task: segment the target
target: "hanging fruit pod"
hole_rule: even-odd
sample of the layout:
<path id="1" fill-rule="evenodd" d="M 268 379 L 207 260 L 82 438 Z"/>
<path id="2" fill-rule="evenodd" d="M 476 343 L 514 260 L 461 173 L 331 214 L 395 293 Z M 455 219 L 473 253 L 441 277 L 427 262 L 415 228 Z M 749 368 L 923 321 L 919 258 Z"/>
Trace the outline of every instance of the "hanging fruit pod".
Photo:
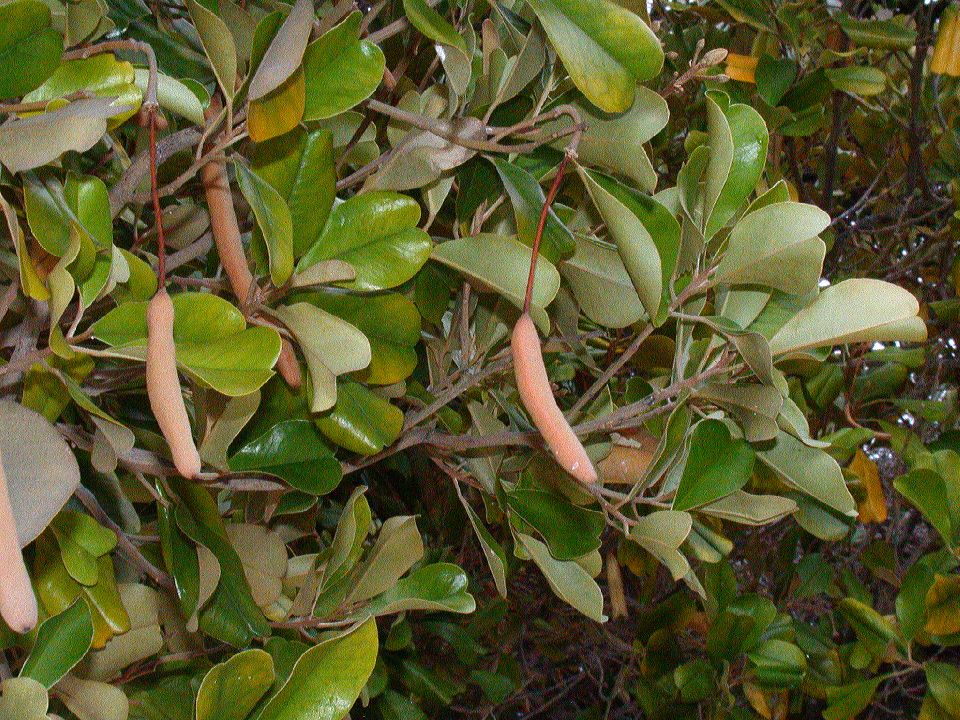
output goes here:
<path id="1" fill-rule="evenodd" d="M 958 19 L 960 19 L 960 5 L 951 4 L 941 16 L 934 46 L 933 56 L 930 65 L 930 72 L 936 74 L 945 74 L 951 76 L 960 76 L 960 32 L 958 32 Z"/>
<path id="2" fill-rule="evenodd" d="M 746 83 L 755 84 L 756 80 L 755 77 L 758 58 L 753 56 L 730 53 L 727 56 L 727 62 L 725 73 L 730 79 Z"/>

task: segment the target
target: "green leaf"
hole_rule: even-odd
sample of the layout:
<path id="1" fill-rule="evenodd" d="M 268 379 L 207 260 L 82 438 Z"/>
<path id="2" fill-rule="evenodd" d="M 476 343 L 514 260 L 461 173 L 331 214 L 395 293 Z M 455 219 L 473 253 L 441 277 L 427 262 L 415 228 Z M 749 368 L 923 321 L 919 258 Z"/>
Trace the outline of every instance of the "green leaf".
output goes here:
<path id="1" fill-rule="evenodd" d="M 0 127 L 0 161 L 12 174 L 32 169 L 54 161 L 67 151 L 85 152 L 94 146 L 106 132 L 108 120 L 127 106 L 115 106 L 112 98 L 91 98 L 76 100 L 59 109 L 30 116 L 24 119 L 6 123 Z"/>
<path id="2" fill-rule="evenodd" d="M 520 533 L 516 533 L 523 546 L 540 569 L 554 593 L 561 599 L 589 618 L 597 622 L 605 622 L 607 618 L 603 614 L 603 597 L 598 585 L 582 566 L 576 562 L 557 560 L 550 553 L 547 546 L 530 536 Z"/>
<path id="3" fill-rule="evenodd" d="M 381 82 L 386 59 L 379 47 L 365 40 L 357 40 L 362 17 L 361 13 L 355 12 L 307 47 L 303 60 L 306 83 L 306 104 L 304 114 L 304 121 L 318 120 L 332 117 L 355 106 L 372 95 Z"/>
<path id="4" fill-rule="evenodd" d="M 124 691 L 113 685 L 105 682 L 81 678 L 68 674 L 57 685 L 55 691 L 65 706 L 80 720 L 127 720 L 129 711 L 129 701 Z"/>
<path id="5" fill-rule="evenodd" d="M 855 95 L 866 97 L 877 95 L 884 91 L 887 79 L 882 70 L 869 66 L 850 65 L 836 68 L 829 68 L 824 71 L 829 81 L 835 89 Z"/>
<path id="6" fill-rule="evenodd" d="M 465 614 L 473 612 L 476 607 L 475 599 L 468 591 L 468 578 L 462 569 L 455 565 L 447 563 L 437 563 L 422 566 L 397 582 L 395 586 L 370 602 L 360 613 L 377 616 L 414 610 L 443 611 Z"/>
<path id="7" fill-rule="evenodd" d="M 157 97 L 160 107 L 178 115 L 197 125 L 204 125 L 203 115 L 204 107 L 196 93 L 183 82 L 162 73 L 158 73 L 157 80 Z M 135 69 L 135 81 L 142 93 L 146 93 L 149 76 L 149 71 L 145 69 Z"/>
<path id="8" fill-rule="evenodd" d="M 877 656 L 882 656 L 889 644 L 893 643 L 904 651 L 905 647 L 893 625 L 869 605 L 854 598 L 848 597 L 840 601 L 838 605 L 838 611 L 852 627 L 858 639 Z"/>
<path id="9" fill-rule="evenodd" d="M 778 389 L 772 386 L 750 383 L 735 384 L 725 383 L 708 383 L 695 390 L 694 395 L 726 410 L 728 414 L 737 424 L 743 432 L 743 437 L 749 442 L 764 442 L 775 438 L 778 431 L 777 418 L 783 403 L 783 397 Z"/>
<path id="10" fill-rule="evenodd" d="M 460 499 L 481 545 L 484 555 L 493 577 L 496 588 L 501 597 L 506 598 L 507 594 L 506 574 L 508 565 L 506 555 L 502 547 L 495 539 L 476 512 L 461 494 Z"/>
<path id="11" fill-rule="evenodd" d="M 195 542 L 209 549 L 216 558 L 221 570 L 220 580 L 208 605 L 200 611 L 200 628 L 215 638 L 238 647 L 246 647 L 254 638 L 269 635 L 270 627 L 253 598 L 245 577 L 243 565 L 236 551 L 230 543 L 215 500 L 206 488 L 175 478 L 170 478 L 172 487 L 181 500 L 175 510 L 176 522 L 180 529 Z"/>
<path id="12" fill-rule="evenodd" d="M 47 689 L 41 684 L 30 678 L 8 678 L 0 682 L 0 690 L 2 694 L 0 698 L 0 716 L 14 720 L 53 720 L 46 714 L 49 707 L 49 699 Z"/>
<path id="13" fill-rule="evenodd" d="M 762 117 L 750 106 L 743 104 L 730 104 L 726 96 L 721 93 L 710 93 L 707 98 L 710 157 L 707 169 L 704 190 L 704 236 L 709 239 L 734 216 L 755 188 L 766 162 L 768 139 L 767 127 Z"/>
<path id="14" fill-rule="evenodd" d="M 689 513 L 672 510 L 665 510 L 654 512 L 641 518 L 630 530 L 630 539 L 636 542 L 653 555 L 669 569 L 674 579 L 678 580 L 686 575 L 690 569 L 689 563 L 679 549 L 686 540 L 692 528 L 692 518 Z"/>
<path id="15" fill-rule="evenodd" d="M 574 103 L 587 125 L 577 149 L 578 160 L 589 166 L 595 166 L 632 180 L 641 191 L 652 192 L 657 188 L 657 175 L 647 154 L 645 145 L 666 126 L 669 119 L 669 111 L 666 101 L 656 92 L 643 86 L 637 86 L 633 104 L 625 113 L 613 116 L 599 112 L 589 104 L 579 101 Z M 571 121 L 556 124 L 558 128 L 569 126 Z M 568 141 L 564 139 L 555 146 Z"/>
<path id="16" fill-rule="evenodd" d="M 235 397 L 249 394 L 260 388 L 273 374 L 271 370 L 280 352 L 280 338 L 275 330 L 262 327 L 247 328 L 242 313 L 226 300 L 208 293 L 183 292 L 172 297 L 175 312 L 174 329 L 178 365 L 192 376 L 226 395 Z M 102 317 L 92 326 L 93 336 L 111 346 L 110 354 L 136 360 L 145 360 L 147 339 L 146 314 L 147 302 L 128 302 L 119 306 Z"/>
<path id="17" fill-rule="evenodd" d="M 709 662 L 704 659 L 697 659 L 678 666 L 673 672 L 673 680 L 680 693 L 681 700 L 686 703 L 696 703 L 707 699 L 715 690 L 715 679 L 713 670 Z"/>
<path id="18" fill-rule="evenodd" d="M 842 471 L 834 458 L 820 449 L 810 447 L 781 430 L 772 446 L 756 453 L 758 460 L 777 474 L 782 481 L 841 513 L 851 517 L 856 517 L 855 503 L 844 481 Z"/>
<path id="19" fill-rule="evenodd" d="M 951 508 L 960 494 L 960 481 L 949 481 L 934 470 L 927 468 L 918 468 L 896 479 L 894 485 L 898 492 L 917 508 L 937 531 L 950 548 L 956 544 L 957 518 L 960 512 Z"/>
<path id="20" fill-rule="evenodd" d="M 403 0 L 404 12 L 411 24 L 424 35 L 434 41 L 455 48 L 465 55 L 467 54 L 467 47 L 463 38 L 452 25 L 435 10 L 423 0 Z"/>
<path id="21" fill-rule="evenodd" d="M 687 510 L 704 505 L 731 494 L 743 487 L 751 477 L 756 454 L 745 440 L 732 438 L 726 424 L 719 420 L 709 419 L 700 422 L 695 426 L 689 440 L 690 447 L 686 463 L 672 505 L 674 510 Z"/>
<path id="22" fill-rule="evenodd" d="M 220 17 L 196 0 L 187 0 L 187 6 L 202 45 L 222 91 L 229 102 L 231 103 L 236 91 L 237 69 L 237 52 L 233 36 L 226 24 Z"/>
<path id="23" fill-rule="evenodd" d="M 582 170 L 581 175 L 615 243 L 621 258 L 644 307 L 656 326 L 664 322 L 670 299 L 670 281 L 676 267 L 680 244 L 680 226 L 672 214 L 654 199 L 631 191 L 611 179 L 597 173 Z"/>
<path id="24" fill-rule="evenodd" d="M 481 233 L 472 237 L 440 243 L 434 247 L 432 255 L 433 259 L 464 274 L 479 283 L 481 289 L 491 288 L 522 310 L 531 256 L 530 248 L 511 237 Z M 534 317 L 542 330 L 549 326 L 544 308 L 552 302 L 559 289 L 559 272 L 544 256 L 537 257 L 535 280 L 532 295 L 532 307 L 539 311 Z"/>
<path id="25" fill-rule="evenodd" d="M 657 75 L 662 68 L 664 56 L 657 38 L 640 17 L 608 0 L 530 0 L 529 5 L 536 14 L 574 83 L 589 101 L 605 112 L 615 113 L 627 111 L 633 103 L 636 85 Z"/>
<path id="26" fill-rule="evenodd" d="M 315 645 L 300 656 L 287 680 L 264 707 L 257 720 L 339 720 L 346 716 L 356 701 L 372 672 L 376 661 L 378 648 L 378 634 L 375 620 L 371 618 L 349 631 Z"/>
<path id="27" fill-rule="evenodd" d="M 766 641 L 758 648 L 746 655 L 753 665 L 758 680 L 762 685 L 772 687 L 794 687 L 800 684 L 806 674 L 807 668 L 806 656 L 800 648 L 793 644 L 780 639 L 771 639 Z"/>
<path id="28" fill-rule="evenodd" d="M 883 678 L 881 675 L 870 679 L 842 686 L 827 687 L 825 691 L 828 707 L 823 713 L 824 720 L 851 720 L 856 717 L 869 706 L 878 687 Z"/>
<path id="29" fill-rule="evenodd" d="M 97 559 L 110 552 L 117 545 L 117 537 L 114 532 L 100 526 L 98 522 L 88 515 L 64 509 L 53 521 L 50 526 L 59 546 L 62 560 L 70 575 L 79 583 L 89 586 L 95 585 L 98 578 Z"/>
<path id="30" fill-rule="evenodd" d="M 778 105 L 795 80 L 797 73 L 797 65 L 794 61 L 787 58 L 776 58 L 765 52 L 759 59 L 755 74 L 758 94 L 769 106 L 774 107 Z"/>
<path id="31" fill-rule="evenodd" d="M 553 557 L 559 560 L 574 560 L 600 548 L 600 537 L 605 526 L 604 513 L 574 505 L 565 498 L 552 492 L 532 489 L 518 488 L 506 494 L 506 500 L 511 510 L 525 522 L 537 530 L 546 542 Z"/>
<path id="32" fill-rule="evenodd" d="M 773 31 L 774 29 L 770 22 L 771 19 L 769 9 L 761 0 L 713 0 L 719 5 L 735 20 L 748 25 L 760 31 Z"/>
<path id="33" fill-rule="evenodd" d="M 941 707 L 953 716 L 960 715 L 960 669 L 955 665 L 942 662 L 927 662 L 924 667 L 930 691 L 937 702 Z"/>
<path id="34" fill-rule="evenodd" d="M 103 53 L 87 58 L 62 62 L 50 77 L 39 87 L 25 96 L 24 100 L 28 102 L 49 101 L 59 98 L 65 98 L 76 92 L 85 92 L 104 99 L 111 99 L 116 107 L 111 127 L 132 116 L 142 102 L 142 93 L 135 81 L 135 72 L 131 63 L 119 60 L 111 53 Z"/>
<path id="35" fill-rule="evenodd" d="M 545 195 L 537 179 L 521 167 L 496 157 L 493 161 L 514 209 L 518 240 L 531 247 L 535 239 L 539 219 L 545 200 Z M 548 214 L 541 241 L 540 252 L 547 260 L 554 263 L 573 254 L 574 250 L 573 236 L 569 229 L 561 222 L 551 207 Z"/>
<path id="36" fill-rule="evenodd" d="M 777 521 L 797 511 L 797 504 L 794 500 L 774 495 L 756 495 L 741 491 L 740 490 L 700 508 L 701 512 L 733 522 L 749 525 L 763 525 Z"/>
<path id="37" fill-rule="evenodd" d="M 906 27 L 895 19 L 883 20 L 860 20 L 845 14 L 839 14 L 836 18 L 840 26 L 853 43 L 860 46 L 874 49 L 891 50 L 910 50 L 916 42 L 917 33 L 914 29 Z"/>
<path id="38" fill-rule="evenodd" d="M 298 490 L 314 495 L 325 495 L 337 487 L 342 477 L 341 465 L 323 442 L 312 422 L 305 420 L 289 420 L 274 425 L 269 431 L 245 444 L 229 460 L 230 469 L 236 471 L 262 471 L 278 476 Z"/>
<path id="39" fill-rule="evenodd" d="M 372 191 L 355 196 L 334 207 L 319 238 L 299 262 L 297 270 L 301 272 L 320 261 L 338 259 L 348 263 L 356 270 L 356 280 L 339 284 L 350 289 L 363 291 L 382 290 L 400 285 L 413 277 L 429 257 L 432 241 L 427 233 L 416 227 L 420 219 L 420 205 L 408 196 L 386 191 Z"/>
<path id="40" fill-rule="evenodd" d="M 371 352 L 369 366 L 354 373 L 355 378 L 369 384 L 388 385 L 402 381 L 412 373 L 418 362 L 416 347 L 421 338 L 421 319 L 415 305 L 403 295 L 396 293 L 389 293 L 366 297 L 317 292 L 297 295 L 296 298 L 310 303 L 358 328 L 368 339 Z"/>
<path id="41" fill-rule="evenodd" d="M 244 720 L 274 683 L 275 675 L 273 659 L 269 653 L 259 649 L 251 649 L 236 654 L 211 668 L 204 677 L 197 692 L 196 705 L 196 720 Z"/>
<path id="42" fill-rule="evenodd" d="M 291 216 L 293 251 L 295 257 L 301 257 L 319 238 L 335 198 L 335 176 L 331 132 L 324 129 L 309 132 L 299 128 L 279 138 L 256 144 L 252 151 L 251 164 L 254 171 L 274 188 L 286 202 Z"/>
<path id="43" fill-rule="evenodd" d="M 358 568 L 351 581 L 351 586 L 345 601 L 352 604 L 362 602 L 382 593 L 389 591 L 410 568 L 423 557 L 424 551 L 423 541 L 417 526 L 415 516 L 396 516 L 386 520 L 381 528 L 375 545 L 369 552 L 364 564 Z"/>
<path id="44" fill-rule="evenodd" d="M 253 210 L 259 229 L 266 242 L 269 258 L 271 281 L 279 288 L 292 276 L 294 259 L 293 254 L 293 229 L 290 211 L 285 200 L 275 188 L 255 172 L 244 161 L 236 160 L 235 165 L 238 184 L 242 193 Z"/>
<path id="45" fill-rule="evenodd" d="M 727 247 L 714 277 L 715 281 L 736 284 L 759 284 L 792 294 L 801 295 L 815 288 L 820 279 L 827 245 L 817 236 L 831 224 L 828 214 L 813 205 L 790 202 L 784 202 L 767 205 L 746 215 L 735 225 L 728 238 Z"/>
<path id="46" fill-rule="evenodd" d="M 643 318 L 644 310 L 631 279 L 617 250 L 577 235 L 574 239 L 576 248 L 572 256 L 560 264 L 560 272 L 571 288 L 580 308 L 587 317 L 602 326 L 614 328 L 628 327 Z"/>
<path id="47" fill-rule="evenodd" d="M 83 599 L 76 601 L 65 611 L 44 621 L 38 628 L 36 641 L 20 672 L 20 676 L 38 681 L 48 688 L 52 687 L 86 655 L 92 644 L 94 631 L 90 610 Z"/>
<path id="48" fill-rule="evenodd" d="M 925 324 L 919 316 L 919 302 L 909 291 L 881 280 L 861 278 L 845 280 L 822 291 L 815 300 L 790 318 L 770 340 L 770 350 L 775 355 L 813 348 L 841 344 L 882 341 L 922 342 L 927 336 Z M 848 311 L 853 307 L 858 308 L 856 313 Z"/>
<path id="49" fill-rule="evenodd" d="M 321 412 L 333 407 L 337 399 L 337 376 L 363 369 L 369 365 L 371 358 L 370 343 L 361 331 L 343 319 L 309 303 L 299 302 L 292 305 L 277 307 L 274 312 L 296 338 L 307 359 L 312 387 L 311 412 Z"/>
<path id="50" fill-rule="evenodd" d="M 956 566 L 958 561 L 946 551 L 924 555 L 909 568 L 903 577 L 895 603 L 896 615 L 902 634 L 908 641 L 914 639 L 924 628 L 927 618 L 927 595 L 938 575 L 948 573 Z"/>
<path id="51" fill-rule="evenodd" d="M 329 440 L 346 449 L 364 455 L 375 454 L 394 442 L 399 436 L 403 426 L 403 413 L 388 401 L 375 394 L 359 383 L 344 381 L 338 383 L 336 403 L 333 408 L 315 420 L 318 428 Z"/>
<path id="52" fill-rule="evenodd" d="M 0 98 L 11 98 L 21 96 L 42 84 L 57 69 L 63 50 L 63 38 L 51 25 L 51 13 L 48 5 L 38 0 L 18 0 L 0 7 Z"/>

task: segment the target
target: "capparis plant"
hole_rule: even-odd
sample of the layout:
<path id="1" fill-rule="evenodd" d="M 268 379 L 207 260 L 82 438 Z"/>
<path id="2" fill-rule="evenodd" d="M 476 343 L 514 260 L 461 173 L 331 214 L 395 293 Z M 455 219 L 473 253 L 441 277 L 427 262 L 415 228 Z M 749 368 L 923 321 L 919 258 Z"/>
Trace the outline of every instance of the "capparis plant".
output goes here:
<path id="1" fill-rule="evenodd" d="M 0 5 L 0 209 L 4 213 L 0 306 L 0 718 L 283 720 L 497 714 L 534 682 L 515 639 L 557 617 L 585 631 L 563 640 L 573 655 L 609 622 L 621 632 L 606 638 L 625 661 L 598 660 L 606 704 L 557 705 L 576 684 L 521 710 L 531 716 L 557 706 L 658 717 L 850 717 L 880 705 L 883 691 L 909 679 L 904 705 L 928 718 L 960 717 L 958 530 L 960 526 L 960 463 L 955 435 L 956 389 L 947 384 L 919 397 L 929 329 L 957 312 L 955 298 L 928 298 L 913 263 L 949 265 L 956 254 L 912 230 L 899 277 L 862 265 L 863 256 L 897 248 L 878 242 L 825 269 L 828 247 L 853 236 L 866 208 L 892 212 L 892 156 L 866 130 L 875 102 L 908 103 L 902 164 L 911 194 L 899 217 L 940 217 L 953 202 L 941 198 L 959 146 L 943 101 L 956 10 L 918 8 L 909 18 L 809 3 L 721 2 L 672 8 L 597 0 L 520 0 L 514 3 L 177 0 L 12 0 Z M 828 132 L 819 205 L 795 165 Z M 867 162 L 886 163 L 867 183 L 846 154 L 845 111 L 857 118 L 853 141 Z M 917 129 L 921 109 L 943 121 L 935 164 Z M 838 560 L 836 546 L 856 549 L 883 593 Z M 905 517 L 929 532 L 918 552 L 897 531 Z M 878 467 L 881 451 L 901 463 L 892 489 Z M 871 526 L 891 522 L 886 541 L 865 542 Z M 758 583 L 762 564 L 784 574 Z"/>

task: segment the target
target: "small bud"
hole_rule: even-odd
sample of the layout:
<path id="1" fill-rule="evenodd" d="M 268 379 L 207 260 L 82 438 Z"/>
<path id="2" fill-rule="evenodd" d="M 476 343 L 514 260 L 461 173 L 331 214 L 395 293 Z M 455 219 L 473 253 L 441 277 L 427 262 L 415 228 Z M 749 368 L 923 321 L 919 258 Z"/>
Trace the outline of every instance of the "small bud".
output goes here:
<path id="1" fill-rule="evenodd" d="M 726 83 L 731 79 L 727 75 L 723 74 L 718 74 L 716 75 L 709 76 L 710 80 L 721 83 Z"/>
<path id="2" fill-rule="evenodd" d="M 701 65 L 706 66 L 712 66 L 720 64 L 727 58 L 728 52 L 727 48 L 714 48 L 704 54 L 701 60 Z"/>

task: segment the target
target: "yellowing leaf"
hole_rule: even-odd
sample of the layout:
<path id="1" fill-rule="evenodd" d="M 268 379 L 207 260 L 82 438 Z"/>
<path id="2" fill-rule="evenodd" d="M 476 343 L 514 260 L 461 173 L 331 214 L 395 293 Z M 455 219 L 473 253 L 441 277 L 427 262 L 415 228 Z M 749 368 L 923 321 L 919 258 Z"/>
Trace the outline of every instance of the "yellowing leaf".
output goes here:
<path id="1" fill-rule="evenodd" d="M 960 632 L 960 575 L 943 575 L 937 574 L 933 583 L 927 593 L 925 602 L 927 609 L 927 622 L 924 630 L 933 635 L 949 635 Z"/>
<path id="2" fill-rule="evenodd" d="M 848 469 L 860 478 L 866 493 L 865 499 L 858 504 L 858 513 L 860 521 L 864 523 L 882 523 L 886 521 L 888 514 L 886 497 L 882 486 L 880 482 L 879 473 L 876 463 L 869 459 L 863 451 L 858 449 L 850 463 Z"/>

